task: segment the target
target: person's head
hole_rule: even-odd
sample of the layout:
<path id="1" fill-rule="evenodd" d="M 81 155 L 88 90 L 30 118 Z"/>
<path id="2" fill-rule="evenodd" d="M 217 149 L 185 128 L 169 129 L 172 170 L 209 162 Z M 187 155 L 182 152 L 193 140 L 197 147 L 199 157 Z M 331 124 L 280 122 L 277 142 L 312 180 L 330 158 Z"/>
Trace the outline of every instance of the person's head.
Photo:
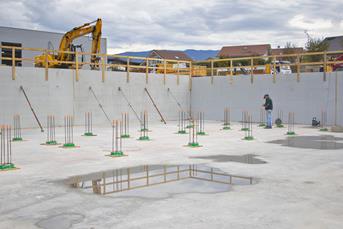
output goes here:
<path id="1" fill-rule="evenodd" d="M 264 95 L 264 99 L 270 98 L 269 97 L 269 96 L 270 95 L 266 94 Z"/>

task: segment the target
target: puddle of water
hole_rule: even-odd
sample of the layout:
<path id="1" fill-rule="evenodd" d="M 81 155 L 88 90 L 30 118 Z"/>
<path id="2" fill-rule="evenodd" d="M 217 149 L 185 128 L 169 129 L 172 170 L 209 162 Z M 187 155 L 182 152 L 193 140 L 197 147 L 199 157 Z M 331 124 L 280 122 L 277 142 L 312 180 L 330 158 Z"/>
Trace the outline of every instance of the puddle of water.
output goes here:
<path id="1" fill-rule="evenodd" d="M 64 183 L 78 189 L 83 192 L 87 193 L 102 194 L 116 194 L 116 197 L 133 197 L 156 198 L 165 198 L 174 194 L 189 193 L 211 193 L 226 192 L 231 190 L 232 185 L 248 185 L 253 183 L 253 178 L 228 174 L 216 168 L 212 168 L 202 164 L 197 165 L 148 165 L 117 169 L 71 177 L 65 180 Z"/>
<path id="2" fill-rule="evenodd" d="M 259 155 L 251 154 L 246 154 L 244 155 L 218 155 L 204 156 L 192 157 L 190 158 L 203 159 L 213 160 L 213 162 L 235 162 L 249 164 L 263 164 L 268 163 L 265 161 L 254 157 L 258 156 Z"/>
<path id="3" fill-rule="evenodd" d="M 343 149 L 343 143 L 336 141 L 343 141 L 343 138 L 337 137 L 330 135 L 321 135 L 317 136 L 296 136 L 288 137 L 285 139 L 276 140 L 270 141 L 267 143 L 279 144 L 283 146 L 294 147 L 294 148 L 315 149 L 323 150 L 325 149 L 330 150 Z"/>
<path id="4" fill-rule="evenodd" d="M 75 224 L 79 223 L 85 218 L 84 215 L 80 214 L 72 213 L 64 213 L 62 214 L 51 216 L 36 223 L 37 226 L 41 228 L 48 229 L 66 229 L 70 228 Z"/>

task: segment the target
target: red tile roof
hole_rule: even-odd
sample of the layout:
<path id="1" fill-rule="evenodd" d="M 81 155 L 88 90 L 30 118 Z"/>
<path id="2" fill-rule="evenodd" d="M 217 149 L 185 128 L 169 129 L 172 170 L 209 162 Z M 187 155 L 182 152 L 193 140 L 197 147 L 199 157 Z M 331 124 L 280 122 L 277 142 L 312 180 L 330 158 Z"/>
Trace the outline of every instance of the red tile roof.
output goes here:
<path id="1" fill-rule="evenodd" d="M 177 60 L 192 61 L 192 60 L 186 53 L 182 51 L 170 50 L 152 50 L 149 56 L 150 57 L 154 56 L 154 54 L 155 54 L 163 59 Z"/>
<path id="2" fill-rule="evenodd" d="M 271 48 L 271 45 L 269 44 L 261 44 L 257 45 L 251 45 L 231 46 L 226 46 L 222 47 L 222 48 L 218 54 L 219 57 L 229 58 L 232 57 L 240 57 L 259 56 L 268 55 Z"/>

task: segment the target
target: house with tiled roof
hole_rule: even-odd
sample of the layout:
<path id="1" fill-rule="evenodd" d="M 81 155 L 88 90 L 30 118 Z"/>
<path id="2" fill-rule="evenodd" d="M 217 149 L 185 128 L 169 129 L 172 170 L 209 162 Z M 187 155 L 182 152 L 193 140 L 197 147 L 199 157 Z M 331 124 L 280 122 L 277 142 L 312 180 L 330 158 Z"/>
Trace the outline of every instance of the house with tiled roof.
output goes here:
<path id="1" fill-rule="evenodd" d="M 243 57 L 262 56 L 267 56 L 270 54 L 271 50 L 271 45 L 269 44 L 258 44 L 256 45 L 250 45 L 230 46 L 225 46 L 219 51 L 218 56 L 220 58 L 232 58 Z"/>

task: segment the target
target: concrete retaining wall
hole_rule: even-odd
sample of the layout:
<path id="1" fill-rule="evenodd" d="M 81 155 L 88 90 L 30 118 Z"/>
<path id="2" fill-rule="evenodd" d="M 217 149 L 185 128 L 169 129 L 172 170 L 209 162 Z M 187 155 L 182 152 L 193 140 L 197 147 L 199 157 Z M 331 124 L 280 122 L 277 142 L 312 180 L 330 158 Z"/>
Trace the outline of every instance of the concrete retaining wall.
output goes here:
<path id="1" fill-rule="evenodd" d="M 75 80 L 75 71 L 66 69 L 49 69 L 49 80 L 45 82 L 44 73 L 44 69 L 34 68 L 28 67 L 16 68 L 17 76 L 16 80 L 12 80 L 11 75 L 11 67 L 0 66 L 0 123 L 7 124 L 11 124 L 13 114 L 20 114 L 22 119 L 22 127 L 38 127 L 23 95 L 19 88 L 23 86 L 26 91 L 35 110 L 42 124 L 46 125 L 46 118 L 48 114 L 54 114 L 58 125 L 63 125 L 63 119 L 64 115 L 73 114 L 77 125 L 83 125 L 84 115 L 85 112 L 93 112 L 93 125 L 108 125 L 108 121 L 100 109 L 93 95 L 89 92 L 90 85 L 111 119 L 121 119 L 121 112 L 130 112 L 130 118 L 133 122 L 132 125 L 138 125 L 138 121 L 122 96 L 118 90 L 120 86 L 135 109 L 139 113 L 144 109 L 148 110 L 150 122 L 159 122 L 160 118 L 144 90 L 147 87 L 164 117 L 168 120 L 173 120 L 177 119 L 178 113 L 178 107 L 167 89 L 169 88 L 183 107 L 189 108 L 190 96 L 188 88 L 189 78 L 186 76 L 180 76 L 179 86 L 175 75 L 167 75 L 166 80 L 166 85 L 163 84 L 163 75 L 149 74 L 149 84 L 145 83 L 145 73 L 130 73 L 130 83 L 126 82 L 126 72 L 106 72 L 106 80 L 104 84 L 101 80 L 101 71 L 79 70 L 80 79 L 77 83 Z"/>
<path id="2" fill-rule="evenodd" d="M 260 117 L 260 110 L 261 106 L 264 102 L 263 95 L 269 93 L 274 103 L 273 120 L 276 117 L 279 109 L 283 111 L 285 122 L 289 112 L 295 112 L 295 119 L 296 123 L 311 123 L 312 117 L 320 118 L 322 108 L 328 112 L 328 120 L 331 125 L 334 121 L 335 93 L 335 84 L 336 76 L 338 79 L 338 108 L 337 123 L 343 125 L 343 72 L 335 72 L 327 74 L 327 81 L 323 82 L 323 73 L 307 73 L 301 74 L 300 82 L 296 82 L 296 74 L 279 76 L 274 84 L 271 75 L 259 75 L 254 77 L 254 84 L 250 83 L 250 76 L 242 76 L 234 78 L 232 85 L 228 77 L 215 77 L 213 86 L 210 77 L 196 78 L 193 82 L 193 88 L 191 97 L 192 111 L 205 111 L 205 119 L 218 120 L 223 120 L 223 109 L 227 106 L 231 108 L 231 116 L 232 120 L 237 121 L 241 120 L 241 113 L 243 109 L 251 112 L 255 121 L 259 121 Z"/>

